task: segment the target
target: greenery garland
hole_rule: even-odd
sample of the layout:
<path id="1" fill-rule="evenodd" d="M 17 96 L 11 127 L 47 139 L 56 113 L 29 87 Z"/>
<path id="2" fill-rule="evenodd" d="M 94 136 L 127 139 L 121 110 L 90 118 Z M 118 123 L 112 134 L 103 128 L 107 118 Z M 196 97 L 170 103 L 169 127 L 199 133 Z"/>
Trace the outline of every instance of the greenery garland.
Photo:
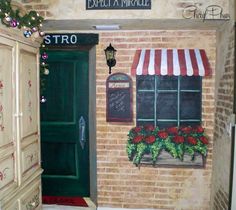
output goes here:
<path id="1" fill-rule="evenodd" d="M 14 10 L 11 4 L 11 0 L 0 0 L 0 16 L 2 24 L 8 27 L 17 28 L 22 29 L 20 28 L 24 28 L 24 37 L 29 38 L 32 34 L 37 32 L 40 36 L 44 36 L 44 32 L 41 30 L 42 26 L 42 21 L 43 23 L 44 18 L 39 15 L 36 11 L 31 11 L 28 13 L 22 16 L 20 14 L 20 10 L 18 9 Z"/>
<path id="2" fill-rule="evenodd" d="M 46 89 L 46 76 L 48 76 L 50 72 L 49 71 L 49 65 L 47 63 L 48 56 L 47 49 L 44 43 L 42 43 L 40 49 L 41 56 L 40 59 L 40 96 L 41 94 L 40 101 L 41 103 L 45 103 L 47 99 L 46 98 L 44 94 L 44 93 Z"/>

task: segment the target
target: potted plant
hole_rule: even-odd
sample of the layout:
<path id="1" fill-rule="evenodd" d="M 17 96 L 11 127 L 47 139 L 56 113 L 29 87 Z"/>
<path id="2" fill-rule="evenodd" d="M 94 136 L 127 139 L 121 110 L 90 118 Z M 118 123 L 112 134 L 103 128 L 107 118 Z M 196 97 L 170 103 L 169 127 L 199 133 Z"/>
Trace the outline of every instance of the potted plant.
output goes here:
<path id="1" fill-rule="evenodd" d="M 182 161 L 184 160 L 184 154 L 187 154 L 191 156 L 191 160 L 194 161 L 195 155 L 200 154 L 206 157 L 207 153 L 207 149 L 208 139 L 204 133 L 204 129 L 200 126 L 171 127 L 164 129 L 160 129 L 159 127 L 155 127 L 151 125 L 145 126 L 138 126 L 131 129 L 128 134 L 128 138 L 126 150 L 127 150 L 128 157 L 134 164 L 139 165 L 142 159 L 145 154 L 149 154 L 154 165 L 158 160 L 158 156 L 164 151 L 168 152 L 173 158 L 178 159 Z"/>

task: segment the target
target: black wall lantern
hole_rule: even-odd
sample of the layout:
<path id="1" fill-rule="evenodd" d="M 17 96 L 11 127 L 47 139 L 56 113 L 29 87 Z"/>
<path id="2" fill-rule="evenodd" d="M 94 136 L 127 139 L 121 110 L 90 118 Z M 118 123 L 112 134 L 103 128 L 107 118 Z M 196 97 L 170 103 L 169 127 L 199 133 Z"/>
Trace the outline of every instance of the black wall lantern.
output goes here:
<path id="1" fill-rule="evenodd" d="M 105 52 L 107 64 L 109 67 L 109 74 L 111 74 L 111 67 L 115 66 L 116 64 L 116 58 L 115 60 L 116 51 L 111 44 L 110 42 L 110 45 L 104 50 Z"/>

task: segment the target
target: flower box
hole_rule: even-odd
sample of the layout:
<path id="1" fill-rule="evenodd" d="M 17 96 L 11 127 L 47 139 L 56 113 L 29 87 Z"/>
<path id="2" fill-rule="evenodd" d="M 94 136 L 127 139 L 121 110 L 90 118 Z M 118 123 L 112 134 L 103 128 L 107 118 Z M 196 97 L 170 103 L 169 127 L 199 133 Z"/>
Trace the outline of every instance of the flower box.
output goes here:
<path id="1" fill-rule="evenodd" d="M 150 126 L 141 126 L 133 128 L 129 131 L 127 145 L 126 149 L 127 149 L 128 158 L 137 166 L 145 165 L 160 166 L 188 167 L 204 167 L 207 154 L 207 148 L 208 140 L 204 132 L 204 129 L 200 126 L 190 127 L 192 126 L 180 127 L 174 127 L 163 129 L 149 125 Z"/>
<path id="2" fill-rule="evenodd" d="M 183 160 L 181 161 L 180 159 L 174 158 L 171 155 L 171 154 L 166 151 L 162 151 L 158 157 L 158 160 L 157 160 L 154 165 L 153 163 L 151 154 L 144 154 L 139 164 L 135 165 L 138 166 L 144 166 L 163 167 L 179 167 L 198 168 L 204 168 L 205 164 L 205 160 L 206 158 L 202 155 L 198 153 L 195 154 L 194 160 L 192 160 L 192 157 L 188 154 L 184 154 Z"/>

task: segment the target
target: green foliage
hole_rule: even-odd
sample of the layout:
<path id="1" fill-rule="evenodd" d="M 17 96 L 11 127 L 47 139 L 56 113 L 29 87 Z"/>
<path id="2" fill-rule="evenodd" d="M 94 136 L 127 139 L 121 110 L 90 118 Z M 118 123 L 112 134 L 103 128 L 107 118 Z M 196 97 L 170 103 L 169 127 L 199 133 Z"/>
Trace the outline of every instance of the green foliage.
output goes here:
<path id="1" fill-rule="evenodd" d="M 44 17 L 39 16 L 37 12 L 35 11 L 30 11 L 29 13 L 20 18 L 20 23 L 19 27 L 25 26 L 29 28 L 38 27 L 40 27 L 41 22 L 42 24 L 43 18 Z"/>
<path id="2" fill-rule="evenodd" d="M 166 152 L 167 151 L 175 158 L 179 157 L 178 156 L 178 154 L 175 143 L 172 142 L 171 139 L 167 139 L 169 140 L 166 140 L 165 145 Z"/>
<path id="3" fill-rule="evenodd" d="M 49 66 L 46 62 L 48 58 L 43 59 L 42 56 L 45 52 L 46 55 L 48 50 L 44 44 L 41 44 L 40 51 L 41 56 L 40 59 L 40 95 L 43 96 L 46 89 L 47 83 L 47 74 L 45 74 L 45 73 L 47 70 L 49 74 Z"/>
<path id="4" fill-rule="evenodd" d="M 182 161 L 183 161 L 184 151 L 184 144 L 182 143 L 177 145 L 176 144 L 177 157 Z"/>
<path id="5" fill-rule="evenodd" d="M 135 153 L 137 148 L 135 144 L 131 143 L 128 143 L 126 147 L 126 149 L 128 156 L 128 157 L 131 161 L 134 154 Z"/>
<path id="6" fill-rule="evenodd" d="M 144 155 L 146 148 L 147 150 L 147 145 L 146 147 L 145 143 L 141 143 L 137 145 L 136 156 L 135 154 L 134 161 L 133 159 L 134 164 L 139 164 L 143 155 Z"/>
<path id="7" fill-rule="evenodd" d="M 196 153 L 198 153 L 204 156 L 207 156 L 207 148 L 208 140 L 204 134 L 204 130 L 201 126 L 191 127 L 190 126 L 184 127 L 174 127 L 161 130 L 157 127 L 155 128 L 152 126 L 140 126 L 131 129 L 128 134 L 128 139 L 126 149 L 129 158 L 136 165 L 140 164 L 140 162 L 144 154 L 151 154 L 153 165 L 158 161 L 158 157 L 162 150 L 169 152 L 173 158 L 177 158 L 183 161 L 185 153 L 191 155 L 193 161 Z"/>
<path id="8" fill-rule="evenodd" d="M 163 147 L 163 142 L 159 142 L 157 141 L 150 146 L 150 150 L 152 157 L 153 164 L 155 164 L 160 153 Z"/>
<path id="9" fill-rule="evenodd" d="M 15 27 L 19 28 L 19 29 L 23 27 L 28 30 L 32 30 L 32 33 L 37 31 L 40 32 L 44 18 L 39 15 L 36 11 L 31 11 L 23 16 L 20 15 L 20 11 L 18 9 L 14 10 L 13 9 L 11 5 L 11 0 L 0 0 L 0 16 L 2 24 L 3 24 L 8 27 Z M 11 21 L 15 21 L 17 24 L 13 26 Z"/>
<path id="10" fill-rule="evenodd" d="M 198 141 L 197 145 L 194 146 L 194 150 L 197 152 L 198 152 L 203 155 L 206 156 L 207 154 L 207 146 L 199 141 Z"/>
<path id="11" fill-rule="evenodd" d="M 193 147 L 189 145 L 185 145 L 185 146 L 184 150 L 185 148 L 185 153 L 189 154 L 192 158 L 193 161 L 194 159 L 194 157 L 195 151 Z"/>

